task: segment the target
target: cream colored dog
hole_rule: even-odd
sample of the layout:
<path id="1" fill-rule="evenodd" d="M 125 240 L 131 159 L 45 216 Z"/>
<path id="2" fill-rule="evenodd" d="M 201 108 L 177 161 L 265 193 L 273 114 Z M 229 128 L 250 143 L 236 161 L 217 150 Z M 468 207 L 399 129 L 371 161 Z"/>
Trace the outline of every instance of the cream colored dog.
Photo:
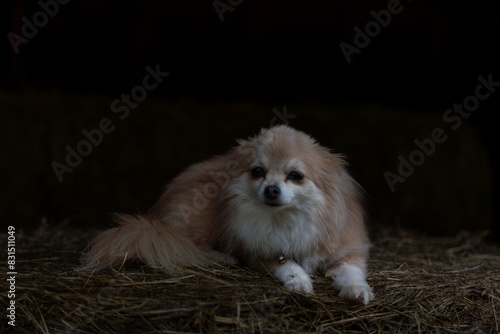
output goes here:
<path id="1" fill-rule="evenodd" d="M 85 269 L 94 269 L 120 265 L 127 259 L 139 259 L 172 275 L 184 267 L 209 265 L 215 263 L 234 263 L 239 261 L 254 268 L 270 272 L 290 290 L 306 293 L 314 293 L 310 274 L 324 272 L 331 274 L 335 288 L 340 291 L 339 295 L 367 304 L 373 297 L 371 288 L 366 281 L 366 267 L 369 245 L 365 224 L 364 211 L 360 202 L 360 188 L 347 172 L 342 157 L 317 144 L 310 136 L 286 126 L 279 126 L 264 130 L 254 137 L 238 141 L 239 145 L 225 154 L 191 166 L 172 181 L 155 206 L 145 216 L 115 215 L 118 226 L 102 233 L 95 239 L 84 256 Z"/>

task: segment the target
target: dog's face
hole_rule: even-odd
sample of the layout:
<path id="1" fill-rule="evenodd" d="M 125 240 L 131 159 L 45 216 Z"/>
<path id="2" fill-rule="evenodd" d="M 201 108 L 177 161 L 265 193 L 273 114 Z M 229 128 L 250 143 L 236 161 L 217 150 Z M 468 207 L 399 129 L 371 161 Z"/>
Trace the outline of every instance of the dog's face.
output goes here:
<path id="1" fill-rule="evenodd" d="M 260 158 L 260 162 L 254 162 L 252 167 L 249 172 L 249 184 L 258 199 L 263 203 L 272 207 L 286 207 L 295 206 L 300 203 L 300 198 L 310 192 L 310 181 L 307 180 L 307 174 L 303 165 L 298 159 L 293 159 L 289 161 L 280 161 L 270 162 Z"/>
<path id="2" fill-rule="evenodd" d="M 249 143 L 253 153 L 244 178 L 246 193 L 250 200 L 256 200 L 274 210 L 279 210 L 285 208 L 293 208 L 300 209 L 312 203 L 321 203 L 324 199 L 322 193 L 315 183 L 318 171 L 317 164 L 321 164 L 322 157 L 315 155 L 318 146 L 309 136 L 286 127 L 278 127 L 263 132 Z"/>

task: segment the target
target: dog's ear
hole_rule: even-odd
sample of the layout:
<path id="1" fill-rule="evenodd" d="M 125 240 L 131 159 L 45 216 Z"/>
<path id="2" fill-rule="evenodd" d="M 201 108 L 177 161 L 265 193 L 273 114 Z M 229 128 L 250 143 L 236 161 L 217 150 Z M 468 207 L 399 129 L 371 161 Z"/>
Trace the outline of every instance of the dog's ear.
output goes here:
<path id="1" fill-rule="evenodd" d="M 241 164 L 246 166 L 251 164 L 256 158 L 257 152 L 255 145 L 254 140 L 251 139 L 247 140 L 241 139 L 237 139 L 238 146 L 234 147 L 233 150 L 234 158 Z"/>
<path id="2" fill-rule="evenodd" d="M 336 175 L 343 170 L 347 164 L 345 160 L 344 155 L 337 153 L 332 153 L 329 149 L 322 147 L 318 147 L 318 150 L 316 151 L 314 157 L 317 159 L 311 165 L 315 167 L 317 175 L 323 175 L 328 178 Z"/>
<path id="3" fill-rule="evenodd" d="M 247 140 L 243 139 L 236 139 L 237 144 L 238 142 L 238 147 L 240 146 L 244 146 L 249 144 L 248 143 Z"/>
<path id="4" fill-rule="evenodd" d="M 348 164 L 344 155 L 339 153 L 334 153 L 330 151 L 328 151 L 327 159 L 329 168 L 329 170 L 337 170 L 343 168 L 345 168 Z"/>

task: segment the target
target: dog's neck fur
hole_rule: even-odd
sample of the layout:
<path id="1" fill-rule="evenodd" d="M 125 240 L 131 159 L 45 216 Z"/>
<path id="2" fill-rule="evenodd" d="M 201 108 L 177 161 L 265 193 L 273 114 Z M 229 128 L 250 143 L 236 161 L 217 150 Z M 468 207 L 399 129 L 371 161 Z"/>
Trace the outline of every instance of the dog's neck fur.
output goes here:
<path id="1" fill-rule="evenodd" d="M 312 254 L 311 249 L 318 247 L 317 242 L 322 232 L 316 224 L 311 223 L 311 219 L 317 219 L 310 212 L 289 208 L 280 209 L 259 204 L 260 208 L 250 207 L 255 205 L 255 203 L 245 203 L 239 205 L 233 213 L 230 220 L 226 226 L 229 239 L 235 238 L 239 240 L 241 251 L 251 254 L 253 256 L 266 259 L 277 259 L 281 256 L 300 262 Z"/>

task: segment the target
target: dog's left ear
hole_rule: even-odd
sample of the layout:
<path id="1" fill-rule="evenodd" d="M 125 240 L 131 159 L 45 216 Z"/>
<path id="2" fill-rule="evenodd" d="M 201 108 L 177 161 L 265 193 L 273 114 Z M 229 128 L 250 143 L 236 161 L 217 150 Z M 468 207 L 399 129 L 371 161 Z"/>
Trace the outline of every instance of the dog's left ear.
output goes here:
<path id="1" fill-rule="evenodd" d="M 338 153 L 334 153 L 329 150 L 325 148 L 321 153 L 320 153 L 322 157 L 321 162 L 322 160 L 321 166 L 323 171 L 328 174 L 335 174 L 340 171 L 344 169 L 347 164 L 346 159 L 345 161 L 344 155 Z"/>
<path id="2" fill-rule="evenodd" d="M 346 196 L 352 200 L 356 202 L 362 203 L 362 199 L 365 194 L 364 190 L 352 176 L 348 170 L 349 164 L 346 160 L 344 154 L 335 153 L 331 153 L 330 162 L 330 170 L 333 176 L 334 181 L 337 185 L 339 190 Z M 359 209 L 360 213 L 363 209 Z"/>
<path id="3" fill-rule="evenodd" d="M 349 164 L 345 161 L 345 157 L 343 154 L 337 153 L 329 152 L 328 161 L 329 164 L 331 169 L 335 169 L 344 167 Z"/>

